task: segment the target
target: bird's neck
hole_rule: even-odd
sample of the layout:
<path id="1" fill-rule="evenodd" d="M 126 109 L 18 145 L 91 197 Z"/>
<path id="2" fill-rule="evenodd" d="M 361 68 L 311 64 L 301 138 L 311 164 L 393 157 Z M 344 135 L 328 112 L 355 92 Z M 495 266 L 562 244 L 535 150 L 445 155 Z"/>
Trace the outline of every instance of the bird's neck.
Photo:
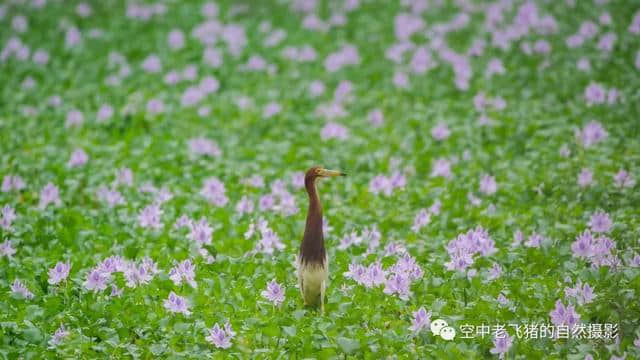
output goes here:
<path id="1" fill-rule="evenodd" d="M 305 185 L 309 198 L 309 204 L 304 235 L 300 253 L 302 262 L 322 264 L 325 258 L 325 253 L 322 224 L 322 209 L 314 179 L 305 180 Z"/>

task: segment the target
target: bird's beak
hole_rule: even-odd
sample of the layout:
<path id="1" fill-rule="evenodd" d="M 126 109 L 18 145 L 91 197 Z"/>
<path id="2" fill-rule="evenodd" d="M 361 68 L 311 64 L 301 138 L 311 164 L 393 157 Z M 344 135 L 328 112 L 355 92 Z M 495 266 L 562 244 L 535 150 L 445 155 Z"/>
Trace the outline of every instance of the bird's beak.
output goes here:
<path id="1" fill-rule="evenodd" d="M 324 177 L 331 177 L 342 176 L 346 176 L 346 174 L 340 171 L 329 170 L 325 169 L 321 169 L 318 171 L 318 175 Z"/>

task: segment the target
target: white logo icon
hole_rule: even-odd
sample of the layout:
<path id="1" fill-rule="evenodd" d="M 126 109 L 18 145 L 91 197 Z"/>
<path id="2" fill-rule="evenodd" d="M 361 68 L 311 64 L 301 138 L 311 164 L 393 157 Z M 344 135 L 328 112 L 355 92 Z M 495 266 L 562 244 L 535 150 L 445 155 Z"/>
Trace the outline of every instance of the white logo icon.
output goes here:
<path id="1" fill-rule="evenodd" d="M 454 328 L 448 326 L 447 322 L 441 319 L 437 319 L 431 323 L 430 328 L 433 334 L 441 336 L 445 340 L 449 341 L 455 339 L 456 332 Z"/>

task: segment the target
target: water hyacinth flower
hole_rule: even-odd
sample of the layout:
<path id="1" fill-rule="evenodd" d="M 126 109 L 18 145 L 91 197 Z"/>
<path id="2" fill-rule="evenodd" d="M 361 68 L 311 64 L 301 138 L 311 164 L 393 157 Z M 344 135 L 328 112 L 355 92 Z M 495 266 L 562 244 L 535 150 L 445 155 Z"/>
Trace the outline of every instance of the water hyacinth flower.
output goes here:
<path id="1" fill-rule="evenodd" d="M 212 204 L 218 206 L 224 206 L 228 201 L 226 194 L 225 186 L 219 179 L 215 177 L 210 178 L 206 179 L 200 192 L 200 194 Z"/>
<path id="2" fill-rule="evenodd" d="M 213 229 L 209 225 L 206 219 L 202 218 L 197 222 L 193 221 L 189 223 L 190 232 L 186 237 L 195 242 L 199 245 L 207 244 L 211 244 L 212 240 L 212 235 Z"/>
<path id="3" fill-rule="evenodd" d="M 6 240 L 2 243 L 0 243 L 0 257 L 5 256 L 9 258 L 11 258 L 16 252 L 15 248 L 13 248 L 10 240 Z"/>
<path id="4" fill-rule="evenodd" d="M 592 121 L 586 124 L 582 130 L 576 130 L 575 134 L 577 139 L 581 143 L 584 148 L 588 148 L 604 140 L 608 137 L 608 133 L 600 123 L 596 121 Z"/>
<path id="5" fill-rule="evenodd" d="M 57 262 L 55 266 L 48 271 L 49 278 L 48 281 L 49 284 L 54 285 L 59 283 L 64 280 L 68 277 L 70 271 L 70 267 L 71 267 L 69 263 Z"/>
<path id="6" fill-rule="evenodd" d="M 23 180 L 20 176 L 14 175 L 4 175 L 2 183 L 1 188 L 0 188 L 2 192 L 9 192 L 13 190 L 18 191 L 22 190 L 26 186 Z"/>
<path id="7" fill-rule="evenodd" d="M 169 277 L 177 287 L 181 284 L 183 280 L 187 283 L 193 288 L 197 288 L 197 284 L 195 280 L 195 266 L 188 258 L 175 266 L 171 269 L 169 273 Z"/>
<path id="8" fill-rule="evenodd" d="M 88 160 L 88 156 L 84 150 L 79 148 L 75 150 L 74 150 L 68 162 L 68 166 L 71 167 L 78 167 L 82 166 L 86 164 Z"/>
<path id="9" fill-rule="evenodd" d="M 416 333 L 420 332 L 422 329 L 429 328 L 430 324 L 430 319 L 432 314 L 431 311 L 427 312 L 424 307 L 420 307 L 417 311 L 413 312 L 413 316 L 412 323 L 411 327 L 409 329 Z"/>
<path id="10" fill-rule="evenodd" d="M 231 347 L 231 341 L 235 335 L 229 323 L 225 324 L 224 328 L 222 328 L 216 323 L 209 332 L 209 335 L 205 339 L 214 345 L 218 348 L 226 349 Z"/>
<path id="11" fill-rule="evenodd" d="M 39 203 L 38 208 L 42 209 L 46 208 L 49 204 L 53 204 L 57 206 L 61 205 L 61 200 L 60 200 L 58 187 L 53 184 L 54 183 L 48 182 L 42 189 L 40 193 Z"/>
<path id="12" fill-rule="evenodd" d="M 415 217 L 414 220 L 413 224 L 411 228 L 412 231 L 416 232 L 420 231 L 421 228 L 427 225 L 431 222 L 431 212 L 430 212 L 425 209 L 421 209 Z"/>
<path id="13" fill-rule="evenodd" d="M 631 188 L 635 186 L 636 182 L 635 178 L 625 170 L 624 169 L 620 169 L 614 176 L 614 182 L 617 187 L 623 188 Z"/>
<path id="14" fill-rule="evenodd" d="M 505 333 L 501 334 L 496 333 L 496 335 L 493 340 L 493 348 L 489 349 L 491 354 L 499 355 L 499 359 L 504 359 L 507 353 L 511 347 L 513 343 L 513 336 L 509 336 L 509 335 Z"/>
<path id="15" fill-rule="evenodd" d="M 142 209 L 142 210 L 138 216 L 138 221 L 140 226 L 144 228 L 160 229 L 164 226 L 161 221 L 161 217 L 163 212 L 157 204 L 151 204 Z"/>
<path id="16" fill-rule="evenodd" d="M 97 292 L 104 290 L 107 286 L 107 282 L 110 278 L 109 274 L 101 272 L 98 268 L 91 270 L 88 274 L 87 279 L 84 284 L 84 286 L 87 290 L 91 290 Z"/>
<path id="17" fill-rule="evenodd" d="M 572 329 L 574 325 L 578 324 L 580 320 L 580 316 L 575 310 L 574 306 L 572 305 L 565 306 L 561 300 L 557 300 L 555 307 L 549 314 L 551 318 L 551 322 L 556 326 L 565 325 Z"/>
<path id="18" fill-rule="evenodd" d="M 583 284 L 579 280 L 573 288 L 565 287 L 565 294 L 570 297 L 574 297 L 579 305 L 587 304 L 593 301 L 595 296 L 592 287 L 587 283 Z"/>
<path id="19" fill-rule="evenodd" d="M 11 286 L 11 290 L 14 295 L 18 295 L 26 299 L 34 299 L 34 294 L 20 281 L 21 280 L 15 279 Z"/>
<path id="20" fill-rule="evenodd" d="M 349 137 L 349 130 L 344 126 L 338 123 L 334 122 L 327 122 L 321 130 L 321 138 L 324 140 L 334 139 L 345 140 Z"/>
<path id="21" fill-rule="evenodd" d="M 604 233 L 609 232 L 613 224 L 609 216 L 606 212 L 602 211 L 596 211 L 591 217 L 588 224 L 592 231 L 596 233 Z"/>
<path id="22" fill-rule="evenodd" d="M 65 328 L 64 324 L 61 324 L 59 328 L 56 330 L 51 338 L 48 343 L 51 347 L 54 347 L 62 343 L 62 340 L 70 335 L 69 331 Z"/>
<path id="23" fill-rule="evenodd" d="M 279 306 L 283 302 L 285 298 L 284 294 L 284 290 L 281 285 L 277 283 L 275 279 L 268 283 L 266 289 L 261 292 L 261 295 L 268 300 L 272 302 L 275 306 Z"/>
<path id="24" fill-rule="evenodd" d="M 127 287 L 134 288 L 140 285 L 147 284 L 153 279 L 153 275 L 148 266 L 143 265 L 145 264 L 137 265 L 133 262 L 128 264 L 123 272 Z"/>
<path id="25" fill-rule="evenodd" d="M 496 251 L 494 242 L 489 236 L 488 232 L 479 225 L 476 229 L 470 230 L 466 233 L 460 234 L 447 245 L 447 250 L 451 258 L 451 260 L 445 264 L 448 270 L 454 270 L 463 271 L 473 264 L 473 256 L 479 253 L 484 256 L 492 254 Z"/>
<path id="26" fill-rule="evenodd" d="M 577 182 L 580 187 L 584 188 L 589 186 L 593 184 L 593 172 L 589 169 L 583 168 L 578 176 L 578 178 Z"/>
<path id="27" fill-rule="evenodd" d="M 164 307 L 171 312 L 176 313 L 181 313 L 187 316 L 192 313 L 188 310 L 189 306 L 185 298 L 177 295 L 173 291 L 169 293 L 168 299 L 164 300 Z"/>
<path id="28" fill-rule="evenodd" d="M 0 219 L 0 227 L 5 230 L 11 230 L 11 226 L 13 221 L 17 218 L 15 212 L 15 210 L 9 205 L 4 205 L 0 211 L 1 218 Z"/>
<path id="29" fill-rule="evenodd" d="M 486 174 L 481 178 L 480 183 L 480 192 L 486 194 L 486 195 L 490 195 L 494 194 L 497 190 L 497 184 L 494 177 L 490 175 Z"/>
<path id="30" fill-rule="evenodd" d="M 410 292 L 409 287 L 409 281 L 408 277 L 400 273 L 398 273 L 390 276 L 385 284 L 384 293 L 390 295 L 397 294 L 399 298 L 405 301 L 409 299 Z"/>

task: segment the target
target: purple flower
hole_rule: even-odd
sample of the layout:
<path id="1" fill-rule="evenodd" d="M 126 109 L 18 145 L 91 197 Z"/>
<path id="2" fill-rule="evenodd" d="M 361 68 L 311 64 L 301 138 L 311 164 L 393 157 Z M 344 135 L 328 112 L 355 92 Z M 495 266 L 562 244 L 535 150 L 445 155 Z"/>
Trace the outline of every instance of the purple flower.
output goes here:
<path id="1" fill-rule="evenodd" d="M 109 119 L 113 116 L 114 112 L 114 111 L 113 107 L 108 104 L 104 104 L 102 105 L 101 105 L 98 111 L 96 116 L 96 120 L 99 122 L 103 122 Z"/>
<path id="2" fill-rule="evenodd" d="M 496 333 L 493 342 L 494 347 L 490 349 L 490 353 L 494 354 L 498 354 L 500 359 L 504 359 L 506 354 L 512 345 L 513 341 L 513 336 L 509 336 L 508 334 L 504 333 Z"/>
<path id="3" fill-rule="evenodd" d="M 528 247 L 540 247 L 543 237 L 540 235 L 536 233 L 532 233 L 527 240 L 524 245 Z"/>
<path id="4" fill-rule="evenodd" d="M 16 251 L 12 246 L 10 240 L 6 240 L 2 243 L 0 243 L 0 257 L 2 256 L 6 256 L 10 259 L 16 252 Z"/>
<path id="5" fill-rule="evenodd" d="M 421 330 L 430 326 L 430 319 L 432 314 L 431 311 L 427 312 L 423 306 L 417 311 L 413 312 L 413 316 L 412 325 L 409 329 L 416 333 L 420 332 Z"/>
<path id="6" fill-rule="evenodd" d="M 575 309 L 573 305 L 569 305 L 565 307 L 561 300 L 557 300 L 555 308 L 550 313 L 551 320 L 553 324 L 557 326 L 562 325 L 566 325 L 570 329 L 580 321 L 580 315 L 576 313 Z"/>
<path id="7" fill-rule="evenodd" d="M 275 102 L 271 102 L 267 104 L 266 104 L 264 108 L 263 109 L 263 117 L 268 118 L 270 118 L 276 115 L 282 111 L 282 107 L 279 103 Z"/>
<path id="8" fill-rule="evenodd" d="M 240 199 L 236 205 L 235 209 L 238 214 L 240 215 L 253 212 L 254 208 L 254 204 L 252 200 L 247 196 L 245 195 Z"/>
<path id="9" fill-rule="evenodd" d="M 443 123 L 439 123 L 431 129 L 431 134 L 434 139 L 439 141 L 447 139 L 450 136 L 451 132 L 446 124 Z"/>
<path id="10" fill-rule="evenodd" d="M 112 285 L 112 290 L 110 296 L 113 297 L 119 297 L 122 295 L 123 291 L 123 289 L 119 289 L 116 285 Z"/>
<path id="11" fill-rule="evenodd" d="M 153 54 L 151 54 L 144 60 L 141 66 L 143 70 L 149 73 L 157 73 L 161 71 L 162 69 L 162 64 L 160 59 L 157 55 Z"/>
<path id="12" fill-rule="evenodd" d="M 197 222 L 192 222 L 190 225 L 190 233 L 186 236 L 200 245 L 207 244 L 211 244 L 212 240 L 212 235 L 213 229 L 209 225 L 206 219 L 202 218 Z"/>
<path id="13" fill-rule="evenodd" d="M 262 291 L 261 295 L 265 298 L 272 302 L 275 306 L 279 306 L 283 302 L 285 298 L 283 289 L 280 284 L 277 283 L 275 279 L 268 283 L 266 289 Z"/>
<path id="14" fill-rule="evenodd" d="M 138 217 L 139 225 L 144 228 L 161 229 L 163 225 L 161 221 L 162 212 L 163 213 L 158 204 L 151 204 L 142 209 Z"/>
<path id="15" fill-rule="evenodd" d="M 108 274 L 104 273 L 98 269 L 94 269 L 90 271 L 84 284 L 85 288 L 89 290 L 96 292 L 106 289 L 107 285 L 107 281 L 108 281 L 110 277 Z"/>
<path id="16" fill-rule="evenodd" d="M 64 280 L 68 277 L 70 270 L 70 264 L 68 263 L 58 262 L 53 268 L 49 269 L 48 275 L 49 275 L 48 283 L 53 285 L 58 283 Z"/>
<path id="17" fill-rule="evenodd" d="M 609 216 L 606 212 L 601 211 L 597 211 L 592 215 L 588 224 L 592 231 L 598 233 L 604 233 L 609 232 L 613 224 Z"/>
<path id="18" fill-rule="evenodd" d="M 163 101 L 159 99 L 151 99 L 147 102 L 146 106 L 146 110 L 148 113 L 153 115 L 163 113 L 165 110 L 165 106 Z"/>
<path id="19" fill-rule="evenodd" d="M 225 186 L 217 177 L 211 177 L 206 179 L 200 192 L 201 195 L 211 203 L 217 206 L 223 206 L 229 201 L 225 193 Z"/>
<path id="20" fill-rule="evenodd" d="M 374 194 L 377 194 L 381 192 L 388 196 L 392 194 L 393 186 L 390 179 L 383 175 L 378 175 L 371 179 L 369 186 L 369 191 Z"/>
<path id="21" fill-rule="evenodd" d="M 14 295 L 18 295 L 23 297 L 24 298 L 29 299 L 33 299 L 34 295 L 20 280 L 17 279 L 16 278 L 11 286 L 11 290 Z"/>
<path id="22" fill-rule="evenodd" d="M 604 103 L 606 100 L 606 89 L 602 85 L 595 83 L 590 83 L 585 90 L 584 97 L 585 95 L 586 101 L 588 106 L 600 104 Z"/>
<path id="23" fill-rule="evenodd" d="M 599 122 L 595 121 L 591 121 L 580 131 L 576 131 L 576 136 L 584 148 L 588 148 L 602 141 L 608 137 L 608 133 Z"/>
<path id="24" fill-rule="evenodd" d="M 626 171 L 622 169 L 620 169 L 614 176 L 615 186 L 620 187 L 631 188 L 635 186 L 636 182 L 636 181 L 633 176 Z"/>
<path id="25" fill-rule="evenodd" d="M 65 125 L 66 127 L 77 126 L 81 125 L 84 121 L 84 117 L 83 113 L 78 110 L 74 109 L 75 110 L 72 110 L 67 113 Z"/>
<path id="26" fill-rule="evenodd" d="M 60 344 L 64 338 L 68 336 L 70 333 L 66 329 L 64 325 L 65 324 L 61 324 L 59 328 L 55 331 L 53 336 L 52 337 L 49 341 L 49 345 L 53 347 L 54 347 Z"/>
<path id="27" fill-rule="evenodd" d="M 12 190 L 12 189 L 18 191 L 22 190 L 25 186 L 25 184 L 23 180 L 20 176 L 12 175 L 6 175 L 3 179 L 1 189 L 2 192 L 8 192 Z"/>
<path id="28" fill-rule="evenodd" d="M 437 158 L 433 164 L 431 173 L 430 177 L 438 177 L 440 176 L 449 179 L 452 177 L 451 168 L 451 163 L 449 160 L 442 158 Z"/>
<path id="29" fill-rule="evenodd" d="M 112 208 L 117 205 L 124 204 L 125 201 L 121 194 L 117 189 L 113 188 L 110 189 L 105 186 L 101 186 L 97 191 L 97 196 L 99 200 L 106 203 L 108 207 Z"/>
<path id="30" fill-rule="evenodd" d="M 351 45 L 344 45 L 341 49 L 333 53 L 329 54 L 326 58 L 324 62 L 325 69 L 330 73 L 335 72 L 339 70 L 343 67 L 349 65 L 355 65 L 360 63 L 360 58 L 356 47 Z"/>
<path id="31" fill-rule="evenodd" d="M 272 229 L 268 227 L 267 221 L 262 221 L 259 227 L 261 237 L 256 246 L 256 250 L 265 254 L 273 254 L 275 250 L 281 250 L 285 248 L 285 245 L 281 241 L 279 237 Z"/>
<path id="32" fill-rule="evenodd" d="M 84 150 L 79 148 L 74 150 L 68 162 L 68 166 L 71 167 L 77 167 L 82 166 L 86 164 L 88 160 L 88 156 Z"/>
<path id="33" fill-rule="evenodd" d="M 42 209 L 46 208 L 50 204 L 52 203 L 58 206 L 62 203 L 59 196 L 59 191 L 57 187 L 53 183 L 49 182 L 42 189 L 40 193 L 39 208 Z"/>
<path id="34" fill-rule="evenodd" d="M 178 50 L 183 48 L 185 44 L 185 37 L 183 32 L 179 29 L 172 29 L 169 33 L 167 37 L 167 41 L 170 49 L 174 50 Z"/>
<path id="35" fill-rule="evenodd" d="M 593 172 L 589 169 L 583 168 L 578 176 L 578 185 L 583 188 L 593 184 Z"/>
<path id="36" fill-rule="evenodd" d="M 191 152 L 196 155 L 207 155 L 213 157 L 218 157 L 221 155 L 221 151 L 216 142 L 215 142 L 203 137 L 197 137 L 189 140 L 189 147 Z"/>
<path id="37" fill-rule="evenodd" d="M 489 274 L 487 278 L 489 280 L 494 280 L 500 277 L 502 273 L 502 268 L 498 263 L 494 263 L 492 267 L 489 271 Z"/>
<path id="38" fill-rule="evenodd" d="M 153 276 L 151 272 L 144 264 L 138 265 L 132 262 L 132 263 L 127 264 L 126 268 L 123 273 L 125 278 L 127 287 L 134 288 L 140 285 L 147 284 L 152 280 Z"/>
<path id="39" fill-rule="evenodd" d="M 371 124 L 376 127 L 381 125 L 384 121 L 384 115 L 380 109 L 372 109 L 368 114 L 368 119 Z"/>
<path id="40" fill-rule="evenodd" d="M 119 170 L 118 171 L 114 184 L 115 185 L 123 184 L 127 186 L 131 186 L 133 183 L 133 175 L 132 171 L 128 168 L 123 168 Z"/>
<path id="41" fill-rule="evenodd" d="M 205 339 L 210 342 L 218 348 L 226 349 L 231 347 L 231 341 L 235 335 L 235 334 L 231 328 L 230 324 L 226 324 L 223 329 L 216 323 L 210 330 L 209 335 Z"/>
<path id="42" fill-rule="evenodd" d="M 498 297 L 497 298 L 498 303 L 503 306 L 507 305 L 509 302 L 509 301 L 504 294 L 500 293 Z"/>
<path id="43" fill-rule="evenodd" d="M 7 205 L 3 206 L 0 212 L 1 213 L 0 226 L 2 228 L 6 230 L 10 230 L 12 222 L 16 219 L 15 211 L 11 206 L 7 204 Z"/>
<path id="44" fill-rule="evenodd" d="M 421 209 L 415 217 L 414 220 L 411 230 L 415 232 L 419 232 L 421 228 L 427 225 L 431 222 L 431 212 L 428 211 L 424 209 Z"/>
<path id="45" fill-rule="evenodd" d="M 175 266 L 170 270 L 169 274 L 169 278 L 173 281 L 176 286 L 180 285 L 183 280 L 188 283 L 191 287 L 196 288 L 197 284 L 195 280 L 195 266 L 188 258 Z"/>
<path id="46" fill-rule="evenodd" d="M 584 286 L 579 280 L 574 288 L 565 287 L 565 292 L 566 296 L 570 296 L 576 298 L 579 305 L 586 304 L 592 302 L 594 297 L 593 289 L 589 284 L 585 283 Z"/>
<path id="47" fill-rule="evenodd" d="M 171 312 L 177 313 L 181 313 L 187 316 L 192 313 L 188 310 L 189 306 L 185 298 L 177 295 L 172 291 L 169 295 L 168 299 L 164 300 L 164 307 Z"/>
<path id="48" fill-rule="evenodd" d="M 321 138 L 324 140 L 333 139 L 333 138 L 342 140 L 346 140 L 349 136 L 349 132 L 346 127 L 338 123 L 329 121 L 325 125 L 321 131 Z"/>
<path id="49" fill-rule="evenodd" d="M 573 253 L 573 257 L 590 257 L 593 253 L 592 248 L 592 244 L 594 240 L 589 230 L 585 230 L 582 234 L 580 234 L 572 244 L 571 248 Z"/>
<path id="50" fill-rule="evenodd" d="M 366 287 L 373 287 L 381 285 L 386 282 L 386 271 L 384 271 L 380 262 L 376 262 L 369 265 L 367 269 L 367 274 L 364 282 Z"/>
<path id="51" fill-rule="evenodd" d="M 349 271 L 345 272 L 343 275 L 347 278 L 349 278 L 361 284 L 364 284 L 368 275 L 367 268 L 359 264 L 353 263 L 352 262 L 349 266 Z"/>
<path id="52" fill-rule="evenodd" d="M 497 190 L 497 185 L 494 177 L 490 175 L 483 175 L 483 176 L 480 181 L 480 192 L 486 194 L 486 195 L 490 195 L 494 194 Z"/>
<path id="53" fill-rule="evenodd" d="M 396 294 L 403 300 L 408 300 L 410 294 L 409 285 L 409 280 L 405 275 L 397 273 L 390 276 L 385 285 L 384 293 L 389 295 Z"/>

